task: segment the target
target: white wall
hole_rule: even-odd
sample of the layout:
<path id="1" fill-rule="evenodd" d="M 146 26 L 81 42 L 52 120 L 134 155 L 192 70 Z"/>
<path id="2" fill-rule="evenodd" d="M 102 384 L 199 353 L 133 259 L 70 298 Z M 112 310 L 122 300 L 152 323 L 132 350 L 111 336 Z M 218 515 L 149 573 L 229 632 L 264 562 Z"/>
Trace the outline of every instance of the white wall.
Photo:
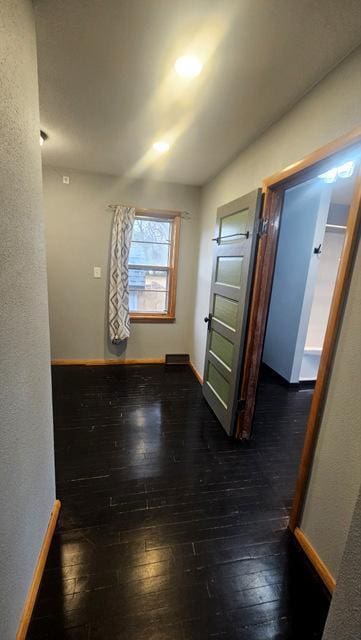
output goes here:
<path id="1" fill-rule="evenodd" d="M 168 353 L 189 353 L 197 253 L 199 188 L 152 181 L 127 181 L 114 176 L 75 172 L 68 169 L 44 167 L 43 173 L 45 221 L 47 249 L 51 346 L 52 359 L 97 359 L 121 357 L 129 359 L 161 357 Z M 176 311 L 176 323 L 168 323 L 131 324 L 131 336 L 127 342 L 119 346 L 109 345 L 107 326 L 107 297 L 109 253 L 112 213 L 106 206 L 115 203 L 130 203 L 140 207 L 187 211 L 191 213 L 190 220 L 181 220 L 181 230 Z M 102 267 L 102 279 L 93 279 L 93 266 Z M 63 174 L 70 177 L 70 185 L 64 185 L 62 179 Z"/>
<path id="2" fill-rule="evenodd" d="M 276 259 L 275 269 L 263 353 L 263 361 L 290 383 L 298 383 L 303 356 L 319 261 L 318 257 L 313 251 L 323 240 L 331 193 L 330 187 L 318 179 L 313 179 L 289 189 L 285 193 Z"/>
<path id="3" fill-rule="evenodd" d="M 260 186 L 262 179 L 298 160 L 312 151 L 361 123 L 361 47 L 346 59 L 279 121 L 264 133 L 202 190 L 200 221 L 200 248 L 193 325 L 193 342 L 190 355 L 199 372 L 203 369 L 206 335 L 206 329 L 203 318 L 208 312 L 212 254 L 212 241 L 217 207 Z M 302 525 L 320 555 L 336 574 L 343 549 L 359 484 L 360 464 L 361 431 L 359 427 L 360 403 L 359 383 L 360 341 L 359 319 L 361 315 L 360 298 L 361 280 L 361 255 L 359 255 L 354 277 L 351 295 L 346 308 L 345 317 L 321 429 L 322 434 L 316 452 L 316 462 L 306 504 L 305 520 Z M 322 505 L 323 515 L 318 511 Z"/>
<path id="4" fill-rule="evenodd" d="M 0 128 L 0 264 L 0 396 L 1 418 L 0 473 L 0 636 L 2 640 L 14 640 L 27 593 L 30 585 L 55 498 L 48 315 L 44 236 L 42 216 L 42 200 L 36 51 L 33 14 L 31 0 L 3 0 L 0 4 Z"/>
<path id="5" fill-rule="evenodd" d="M 306 340 L 306 348 L 313 349 L 318 348 L 322 348 L 328 320 L 340 259 L 345 238 L 345 232 L 342 230 L 326 230 L 322 245 L 322 252 L 319 258 L 320 261 L 319 266 L 314 293 Z"/>

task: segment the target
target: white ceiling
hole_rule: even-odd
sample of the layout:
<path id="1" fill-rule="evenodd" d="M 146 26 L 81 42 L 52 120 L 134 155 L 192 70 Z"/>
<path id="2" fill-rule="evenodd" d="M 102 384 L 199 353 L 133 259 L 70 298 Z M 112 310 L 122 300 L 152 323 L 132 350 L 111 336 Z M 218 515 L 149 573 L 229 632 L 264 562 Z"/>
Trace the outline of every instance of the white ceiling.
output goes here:
<path id="1" fill-rule="evenodd" d="M 41 125 L 50 137 L 43 148 L 44 163 L 82 170 L 158 179 L 200 185 L 212 177 L 265 128 L 277 119 L 361 41 L 361 0 L 38 0 L 35 4 L 38 47 Z M 190 83 L 180 79 L 173 72 L 173 62 L 178 56 L 188 52 L 198 54 L 204 62 L 204 72 Z M 171 151 L 159 158 L 150 149 L 156 139 L 166 139 L 172 142 Z"/>

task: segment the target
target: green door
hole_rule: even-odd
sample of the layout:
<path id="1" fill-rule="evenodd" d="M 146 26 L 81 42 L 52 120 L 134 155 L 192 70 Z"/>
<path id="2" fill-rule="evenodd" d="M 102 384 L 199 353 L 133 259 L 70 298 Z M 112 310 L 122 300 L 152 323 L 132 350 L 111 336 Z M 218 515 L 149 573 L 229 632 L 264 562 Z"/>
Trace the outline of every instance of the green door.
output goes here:
<path id="1" fill-rule="evenodd" d="M 261 206 L 261 190 L 257 190 L 220 207 L 217 211 L 217 219 L 211 288 L 209 317 L 205 318 L 208 328 L 204 373 L 203 395 L 218 418 L 228 435 L 233 435 L 238 405 L 240 376 L 251 286 L 257 239 Z"/>

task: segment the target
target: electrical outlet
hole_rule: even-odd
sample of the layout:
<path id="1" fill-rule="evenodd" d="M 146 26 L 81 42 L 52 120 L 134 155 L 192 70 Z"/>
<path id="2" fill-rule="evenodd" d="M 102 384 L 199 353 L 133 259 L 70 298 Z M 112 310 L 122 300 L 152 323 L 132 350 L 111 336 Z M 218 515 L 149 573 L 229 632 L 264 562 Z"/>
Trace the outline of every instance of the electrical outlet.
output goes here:
<path id="1" fill-rule="evenodd" d="M 69 184 L 70 182 L 70 177 L 68 176 L 63 176 L 63 183 L 65 184 Z"/>
<path id="2" fill-rule="evenodd" d="M 93 272 L 93 277 L 96 278 L 101 278 L 101 267 L 95 267 L 94 265 Z"/>

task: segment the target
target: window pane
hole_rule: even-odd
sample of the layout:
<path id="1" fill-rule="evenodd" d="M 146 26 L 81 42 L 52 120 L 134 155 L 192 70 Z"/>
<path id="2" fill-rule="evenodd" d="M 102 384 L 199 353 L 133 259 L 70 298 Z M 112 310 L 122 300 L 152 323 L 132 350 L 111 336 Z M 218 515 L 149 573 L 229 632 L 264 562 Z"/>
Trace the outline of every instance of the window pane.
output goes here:
<path id="1" fill-rule="evenodd" d="M 143 289 L 137 290 L 134 289 L 129 291 L 129 306 L 130 312 L 147 313 L 167 313 L 167 301 L 168 293 L 166 292 L 156 291 Z"/>
<path id="2" fill-rule="evenodd" d="M 129 259 L 129 264 L 140 265 L 168 266 L 169 262 L 169 252 L 170 244 L 157 244 L 138 242 L 132 242 L 131 245 Z"/>
<path id="3" fill-rule="evenodd" d="M 173 233 L 173 220 L 166 220 L 151 218 L 136 217 L 134 223 L 129 258 L 129 306 L 131 312 L 143 314 L 167 314 L 169 299 L 169 271 Z M 140 264 L 146 268 L 139 268 Z"/>
<path id="4" fill-rule="evenodd" d="M 143 289 L 157 291 L 168 291 L 168 272 L 164 271 L 146 270 L 130 268 L 129 271 L 129 289 L 134 290 Z"/>
<path id="5" fill-rule="evenodd" d="M 132 240 L 152 242 L 169 242 L 170 240 L 171 222 L 167 221 L 150 220 L 139 218 L 135 218 L 132 235 Z"/>

